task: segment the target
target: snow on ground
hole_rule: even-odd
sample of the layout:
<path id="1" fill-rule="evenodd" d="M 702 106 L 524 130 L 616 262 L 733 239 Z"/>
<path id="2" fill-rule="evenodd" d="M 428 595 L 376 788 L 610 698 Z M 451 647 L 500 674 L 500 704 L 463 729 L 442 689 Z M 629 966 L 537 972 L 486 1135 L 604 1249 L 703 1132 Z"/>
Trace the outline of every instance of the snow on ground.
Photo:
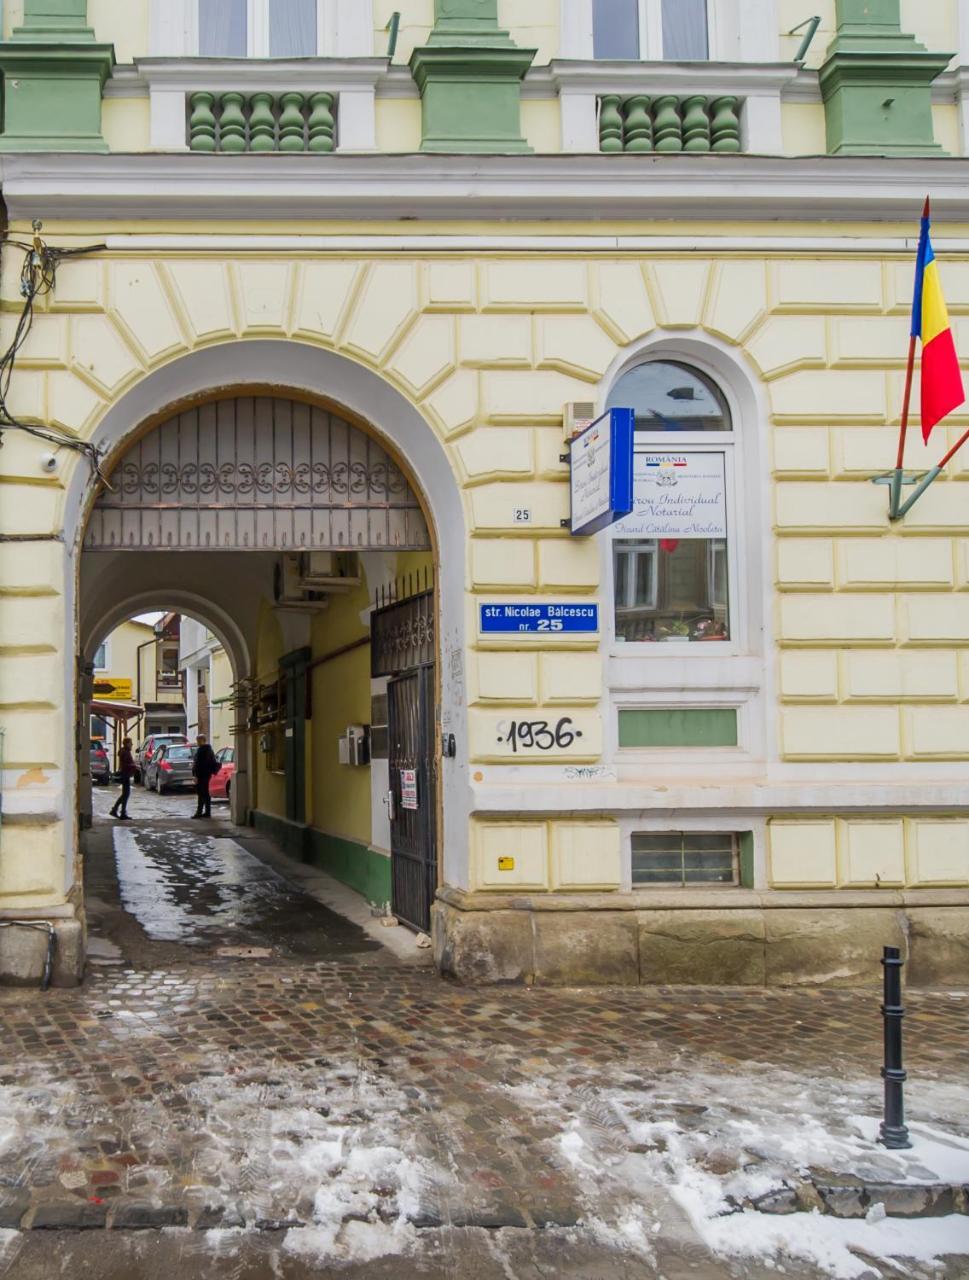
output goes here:
<path id="1" fill-rule="evenodd" d="M 811 1178 L 832 1175 L 893 1184 L 969 1183 L 969 1088 L 921 1081 L 911 1086 L 913 1149 L 891 1153 L 876 1144 L 880 1087 L 877 1081 L 819 1081 L 778 1069 L 748 1066 L 734 1075 L 694 1060 L 640 1074 L 619 1073 L 611 1084 L 573 1078 L 567 1091 L 551 1078 L 509 1090 L 516 1098 L 559 1126 L 556 1158 L 581 1187 L 590 1225 L 615 1245 L 650 1259 L 661 1223 L 663 1199 L 682 1210 L 697 1235 L 716 1255 L 780 1265 L 787 1259 L 807 1263 L 840 1280 L 882 1274 L 864 1259 L 910 1259 L 931 1264 L 950 1254 L 969 1256 L 969 1216 L 902 1221 L 888 1218 L 877 1204 L 865 1220 L 842 1220 L 814 1213 L 775 1215 L 757 1211 L 750 1203 Z"/>
<path id="2" fill-rule="evenodd" d="M 246 1072 L 203 1080 L 186 1091 L 199 1125 L 196 1190 L 215 1191 L 220 1198 L 244 1200 L 259 1216 L 281 1220 L 301 1218 L 306 1228 L 287 1233 L 286 1249 L 306 1259 L 368 1261 L 388 1254 L 407 1255 L 418 1241 L 410 1222 L 429 1193 L 443 1182 L 443 1175 L 421 1151 L 412 1121 L 413 1105 L 393 1084 L 351 1063 L 331 1063 L 311 1069 L 276 1069 L 268 1080 L 263 1073 Z"/>

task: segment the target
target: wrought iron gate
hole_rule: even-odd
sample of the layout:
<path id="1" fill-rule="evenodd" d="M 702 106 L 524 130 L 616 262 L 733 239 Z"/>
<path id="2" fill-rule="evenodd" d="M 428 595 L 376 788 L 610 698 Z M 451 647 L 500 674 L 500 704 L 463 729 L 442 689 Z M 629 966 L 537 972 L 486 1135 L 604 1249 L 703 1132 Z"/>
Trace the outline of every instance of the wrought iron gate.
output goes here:
<path id="1" fill-rule="evenodd" d="M 286 550 L 427 549 L 431 543 L 419 501 L 400 469 L 378 442 L 353 425 L 323 409 L 280 397 L 231 397 L 184 411 L 160 424 L 132 446 L 116 466 L 90 517 L 83 546 L 91 550 L 199 549 L 204 550 Z"/>
<path id="2" fill-rule="evenodd" d="M 388 723 L 390 782 L 393 799 L 391 833 L 392 911 L 404 922 L 425 931 L 430 929 L 430 911 L 437 885 L 436 839 L 436 762 L 434 706 L 434 670 L 432 666 L 424 666 L 388 682 Z"/>

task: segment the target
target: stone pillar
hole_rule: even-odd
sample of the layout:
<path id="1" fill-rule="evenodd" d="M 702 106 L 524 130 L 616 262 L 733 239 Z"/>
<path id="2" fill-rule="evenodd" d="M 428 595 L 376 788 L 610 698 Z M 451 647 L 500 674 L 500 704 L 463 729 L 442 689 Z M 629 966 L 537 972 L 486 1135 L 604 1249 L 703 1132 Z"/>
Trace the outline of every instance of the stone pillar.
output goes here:
<path id="1" fill-rule="evenodd" d="M 497 0 L 435 0 L 435 25 L 427 45 L 414 50 L 409 65 L 422 97 L 422 151 L 461 153 L 518 153 L 531 151 L 521 134 L 520 107 L 520 84 L 537 51 L 518 48 L 497 22 Z"/>
<path id="2" fill-rule="evenodd" d="M 113 45 L 96 43 L 94 30 L 87 25 L 86 0 L 26 0 L 23 24 L 14 30 L 11 41 L 0 43 L 0 71 L 3 77 L 3 130 L 0 136 L 0 151 L 108 151 L 101 129 L 101 105 L 103 88 L 115 62 Z"/>
<path id="3" fill-rule="evenodd" d="M 934 139 L 931 105 L 931 83 L 945 68 L 953 55 L 931 53 L 913 37 L 901 31 L 900 0 L 836 0 L 837 30 L 819 74 L 825 108 L 828 152 L 834 154 L 919 155 L 943 154 Z"/>

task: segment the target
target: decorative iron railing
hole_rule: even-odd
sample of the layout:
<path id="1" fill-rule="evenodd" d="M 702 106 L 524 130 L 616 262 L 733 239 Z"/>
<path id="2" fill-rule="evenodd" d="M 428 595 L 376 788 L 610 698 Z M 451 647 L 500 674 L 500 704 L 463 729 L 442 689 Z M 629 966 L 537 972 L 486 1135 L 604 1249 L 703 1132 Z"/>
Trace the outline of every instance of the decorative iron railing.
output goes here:
<path id="1" fill-rule="evenodd" d="M 743 100 L 735 96 L 725 95 L 714 97 L 698 94 L 684 96 L 636 94 L 628 97 L 605 95 L 599 99 L 599 151 L 607 153 L 738 152 L 742 150 L 740 114 Z"/>
<path id="2" fill-rule="evenodd" d="M 247 94 L 235 90 L 219 93 L 199 91 L 189 96 L 188 144 L 191 151 L 207 153 L 283 152 L 288 153 L 329 153 L 335 150 L 337 94 L 322 91 L 313 93 L 256 91 Z"/>
<path id="3" fill-rule="evenodd" d="M 436 650 L 435 627 L 435 591 L 430 589 L 375 609 L 371 616 L 371 677 L 391 676 L 434 662 Z"/>

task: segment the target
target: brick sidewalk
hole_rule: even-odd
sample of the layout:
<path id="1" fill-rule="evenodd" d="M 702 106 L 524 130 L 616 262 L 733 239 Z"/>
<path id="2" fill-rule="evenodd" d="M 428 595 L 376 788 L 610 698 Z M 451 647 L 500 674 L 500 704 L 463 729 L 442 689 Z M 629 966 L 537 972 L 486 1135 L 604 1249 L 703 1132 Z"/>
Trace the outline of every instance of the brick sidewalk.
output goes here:
<path id="1" fill-rule="evenodd" d="M 319 961 L 279 953 L 264 961 L 183 948 L 184 963 L 158 963 L 158 948 L 146 947 L 147 960 L 94 968 L 82 989 L 1 992 L 0 1131 L 5 1117 L 14 1134 L 0 1149 L 0 1228 L 258 1225 L 267 1229 L 314 1220 L 314 1197 L 327 1179 L 310 1167 L 327 1141 L 372 1153 L 390 1144 L 400 1148 L 399 1170 L 423 1169 L 410 1191 L 406 1218 L 415 1227 L 562 1227 L 590 1219 L 590 1187 L 562 1155 L 562 1128 L 575 1115 L 597 1130 L 606 1166 L 638 1150 L 604 1113 L 595 1091 L 615 1082 L 640 1093 L 652 1112 L 687 1124 L 707 1109 L 696 1101 L 696 1079 L 722 1080 L 750 1090 L 799 1088 L 818 1082 L 820 1104 L 834 1107 L 840 1092 L 852 1093 L 867 1110 L 878 1103 L 881 1036 L 878 993 L 837 990 L 461 988 L 371 948 Z M 969 1117 L 946 1099 L 969 1079 L 969 994 L 919 991 L 908 995 L 907 1059 L 911 1113 L 920 1114 L 920 1085 L 931 1080 L 935 1093 L 923 1116 L 969 1138 Z M 388 1222 L 403 1211 L 404 1191 L 373 1174 L 365 1193 Z M 94 865 L 97 893 L 110 898 L 109 864 Z M 350 1221 L 358 1210 L 352 1196 L 342 1208 Z"/>

